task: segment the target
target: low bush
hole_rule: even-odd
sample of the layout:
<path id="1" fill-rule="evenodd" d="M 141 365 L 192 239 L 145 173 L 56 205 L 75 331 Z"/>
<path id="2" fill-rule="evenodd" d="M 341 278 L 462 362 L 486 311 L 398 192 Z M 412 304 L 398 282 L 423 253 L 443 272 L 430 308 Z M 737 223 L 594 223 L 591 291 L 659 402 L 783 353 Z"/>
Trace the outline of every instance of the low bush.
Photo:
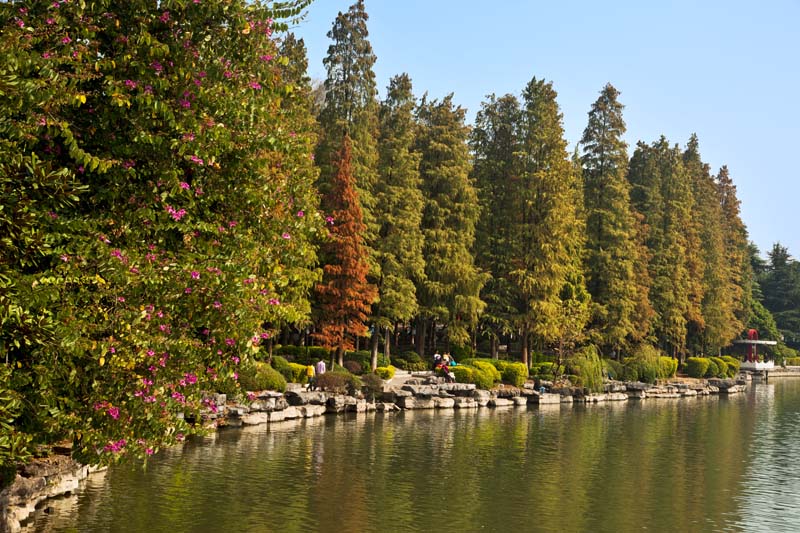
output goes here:
<path id="1" fill-rule="evenodd" d="M 723 359 L 728 367 L 728 377 L 733 378 L 739 373 L 740 367 L 741 362 L 737 359 L 731 356 L 721 356 L 722 361 Z"/>
<path id="2" fill-rule="evenodd" d="M 357 361 L 351 360 L 346 360 L 342 362 L 344 367 L 350 373 L 358 375 L 362 374 L 364 370 L 361 363 Z"/>
<path id="3" fill-rule="evenodd" d="M 624 359 L 625 373 L 625 381 L 640 381 L 646 383 L 654 383 L 658 378 L 660 370 L 658 358 L 630 357 Z"/>
<path id="4" fill-rule="evenodd" d="M 490 362 L 485 360 L 475 359 L 471 359 L 472 362 L 470 364 L 475 367 L 486 373 L 490 378 L 492 380 L 492 384 L 500 382 L 502 378 L 499 370 Z"/>
<path id="5" fill-rule="evenodd" d="M 715 377 L 719 374 L 720 370 L 716 362 L 711 359 L 707 358 L 709 364 L 707 370 L 703 377 L 709 378 L 711 377 Z"/>
<path id="6" fill-rule="evenodd" d="M 306 360 L 297 362 L 308 362 L 313 364 L 320 360 L 326 361 L 331 359 L 331 352 L 328 348 L 317 346 L 311 346 L 307 348 Z"/>
<path id="7" fill-rule="evenodd" d="M 451 345 L 450 354 L 458 361 L 465 359 L 474 357 L 474 351 L 471 346 L 462 346 L 453 344 L 455 345 Z"/>
<path id="8" fill-rule="evenodd" d="M 412 372 L 415 371 L 424 371 L 429 369 L 429 364 L 425 361 L 414 351 L 406 351 L 392 356 L 392 365 L 403 370 Z"/>
<path id="9" fill-rule="evenodd" d="M 380 378 L 384 380 L 389 380 L 393 378 L 395 374 L 396 368 L 391 365 L 387 365 L 389 366 L 377 367 L 375 371 Z"/>
<path id="10" fill-rule="evenodd" d="M 505 364 L 501 376 L 503 382 L 518 387 L 522 387 L 528 378 L 528 370 L 524 363 L 518 362 L 510 362 Z"/>
<path id="11" fill-rule="evenodd" d="M 608 377 L 610 379 L 620 380 L 624 379 L 624 368 L 623 364 L 618 361 L 610 359 L 603 359 L 603 369 L 605 373 Z"/>
<path id="12" fill-rule="evenodd" d="M 261 362 L 255 362 L 242 365 L 240 370 L 239 381 L 241 388 L 248 391 L 265 390 L 272 390 L 282 392 L 286 391 L 286 381 L 283 375 L 268 364 Z"/>
<path id="13" fill-rule="evenodd" d="M 374 373 L 367 373 L 360 377 L 366 397 L 371 400 L 376 398 L 382 391 L 384 382 L 378 374 Z"/>
<path id="14" fill-rule="evenodd" d="M 294 383 L 299 383 L 303 384 L 307 383 L 308 379 L 307 374 L 307 367 L 308 365 L 290 362 L 288 365 L 291 372 L 291 378 L 287 380 Z"/>
<path id="15" fill-rule="evenodd" d="M 686 360 L 685 371 L 690 377 L 701 378 L 705 376 L 709 368 L 711 362 L 709 359 L 701 357 L 690 357 Z"/>
<path id="16" fill-rule="evenodd" d="M 331 371 L 317 376 L 316 387 L 322 390 L 339 394 L 353 394 L 361 389 L 362 383 L 358 377 L 345 371 Z"/>
<path id="17" fill-rule="evenodd" d="M 285 358 L 279 355 L 273 355 L 272 360 L 272 365 L 274 369 L 281 373 L 288 382 L 292 381 L 293 374 L 289 362 Z"/>
<path id="18" fill-rule="evenodd" d="M 788 357 L 784 359 L 786 365 L 789 366 L 800 366 L 800 357 Z"/>
<path id="19" fill-rule="evenodd" d="M 658 357 L 658 369 L 659 367 L 658 378 L 661 379 L 668 379 L 674 377 L 677 371 L 678 364 L 678 360 L 675 358 L 663 356 Z"/>
<path id="20" fill-rule="evenodd" d="M 725 378 L 728 376 L 728 366 L 726 362 L 722 358 L 718 357 L 713 357 L 709 358 L 717 365 L 718 370 L 714 377 Z"/>
<path id="21" fill-rule="evenodd" d="M 597 350 L 595 346 L 589 345 L 581 349 L 569 358 L 565 366 L 568 374 L 579 376 L 582 386 L 586 387 L 595 392 L 602 390 L 603 372 L 603 366 Z"/>
<path id="22" fill-rule="evenodd" d="M 476 369 L 471 366 L 462 364 L 451 368 L 451 370 L 454 374 L 457 382 L 462 383 L 474 383 L 473 378 L 473 373 Z"/>

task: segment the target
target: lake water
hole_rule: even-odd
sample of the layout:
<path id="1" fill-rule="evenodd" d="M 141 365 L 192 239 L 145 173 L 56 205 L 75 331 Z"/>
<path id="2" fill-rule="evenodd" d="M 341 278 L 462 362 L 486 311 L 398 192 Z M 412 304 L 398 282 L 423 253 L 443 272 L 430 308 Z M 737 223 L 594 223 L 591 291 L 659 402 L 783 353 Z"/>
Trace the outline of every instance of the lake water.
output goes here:
<path id="1" fill-rule="evenodd" d="M 618 531 L 800 531 L 800 379 L 753 385 L 745 395 L 689 399 L 632 401 L 605 405 L 486 409 L 466 411 L 414 411 L 391 415 L 328 416 L 292 424 L 225 431 L 158 454 L 144 471 L 139 467 L 117 467 L 91 477 L 79 494 L 51 502 L 47 513 L 41 512 L 25 531 L 70 532 L 321 532 Z"/>

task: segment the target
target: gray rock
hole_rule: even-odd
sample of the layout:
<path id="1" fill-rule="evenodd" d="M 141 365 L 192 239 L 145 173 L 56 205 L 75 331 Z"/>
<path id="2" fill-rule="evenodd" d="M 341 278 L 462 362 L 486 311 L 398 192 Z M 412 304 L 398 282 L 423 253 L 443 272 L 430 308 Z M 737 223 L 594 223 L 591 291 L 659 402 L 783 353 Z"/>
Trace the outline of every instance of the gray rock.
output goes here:
<path id="1" fill-rule="evenodd" d="M 295 406 L 311 404 L 314 405 L 325 405 L 327 401 L 328 395 L 325 391 L 287 391 L 285 398 L 289 404 Z"/>
<path id="2" fill-rule="evenodd" d="M 521 396 L 516 396 L 512 398 L 511 399 L 516 406 L 525 406 L 527 405 L 529 400 L 527 396 L 525 396 L 519 395 Z"/>
<path id="3" fill-rule="evenodd" d="M 267 412 L 275 410 L 276 406 L 276 398 L 265 398 L 263 399 L 259 398 L 249 403 L 249 408 L 251 412 Z"/>
<path id="4" fill-rule="evenodd" d="M 401 390 L 411 392 L 412 395 L 417 396 L 426 396 L 428 397 L 440 394 L 439 393 L 439 385 L 414 385 L 404 384 Z"/>
<path id="5" fill-rule="evenodd" d="M 282 411 L 274 411 L 267 413 L 270 424 L 271 423 L 284 421 L 285 419 L 285 410 L 280 410 Z"/>
<path id="6" fill-rule="evenodd" d="M 455 404 L 454 398 L 450 397 L 434 397 L 433 399 L 435 408 L 446 409 L 450 409 L 454 408 Z"/>
<path id="7" fill-rule="evenodd" d="M 346 397 L 341 395 L 336 395 L 328 398 L 326 404 L 326 411 L 334 413 L 344 412 L 346 407 Z"/>
<path id="8" fill-rule="evenodd" d="M 260 425 L 268 423 L 269 419 L 268 413 L 264 412 L 258 412 L 254 413 L 249 413 L 242 416 L 241 419 L 242 425 L 248 426 L 249 425 Z"/>
<path id="9" fill-rule="evenodd" d="M 304 418 L 309 418 L 324 415 L 326 411 L 326 407 L 323 405 L 309 404 L 302 406 L 296 407 L 299 414 Z"/>
<path id="10" fill-rule="evenodd" d="M 626 393 L 626 394 L 629 399 L 643 399 L 647 398 L 647 393 L 643 390 L 639 390 L 629 389 Z"/>
<path id="11" fill-rule="evenodd" d="M 293 406 L 289 406 L 283 411 L 284 415 L 284 419 L 288 420 L 289 419 L 295 419 L 301 417 L 301 415 L 297 408 Z"/>
<path id="12" fill-rule="evenodd" d="M 393 403 L 385 402 L 380 402 L 375 405 L 376 411 L 385 413 L 392 412 L 397 412 L 401 410 L 400 407 Z"/>
<path id="13" fill-rule="evenodd" d="M 454 408 L 458 409 L 475 408 L 479 407 L 478 403 L 474 399 L 470 398 L 460 397 L 455 397 L 454 400 Z"/>
<path id="14" fill-rule="evenodd" d="M 504 386 L 500 385 L 495 391 L 496 397 L 501 398 L 508 398 L 508 399 L 520 396 L 520 391 L 517 387 Z"/>
<path id="15" fill-rule="evenodd" d="M 507 398 L 493 398 L 488 401 L 488 407 L 508 407 L 514 405 L 513 401 Z"/>
<path id="16" fill-rule="evenodd" d="M 481 401 L 485 400 L 488 401 L 491 397 L 491 392 L 481 389 L 474 389 L 470 395 L 475 399 Z"/>
<path id="17" fill-rule="evenodd" d="M 563 396 L 563 397 L 559 394 L 551 393 L 536 393 L 533 397 L 535 403 L 540 404 L 557 404 L 562 403 L 563 398 L 570 398 L 571 401 L 571 396 Z"/>

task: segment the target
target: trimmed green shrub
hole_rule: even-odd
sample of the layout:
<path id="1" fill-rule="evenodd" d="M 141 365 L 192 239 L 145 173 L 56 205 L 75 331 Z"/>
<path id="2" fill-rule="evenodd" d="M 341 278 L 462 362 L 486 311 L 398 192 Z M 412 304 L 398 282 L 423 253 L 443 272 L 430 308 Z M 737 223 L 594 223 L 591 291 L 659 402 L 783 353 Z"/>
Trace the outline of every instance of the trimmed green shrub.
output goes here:
<path id="1" fill-rule="evenodd" d="M 709 364 L 704 377 L 708 378 L 711 377 L 716 377 L 719 373 L 719 368 L 715 361 L 711 359 L 707 358 Z"/>
<path id="2" fill-rule="evenodd" d="M 293 377 L 292 370 L 288 361 L 283 357 L 279 355 L 273 355 L 272 360 L 272 365 L 274 369 L 281 373 L 288 382 L 291 382 Z"/>
<path id="3" fill-rule="evenodd" d="M 429 364 L 425 361 L 414 351 L 406 351 L 392 356 L 392 365 L 403 370 L 410 371 L 424 371 L 429 369 Z"/>
<path id="4" fill-rule="evenodd" d="M 697 378 L 701 378 L 705 376 L 709 368 L 711 362 L 709 359 L 701 357 L 689 357 L 686 361 L 685 369 L 687 374 L 691 377 Z"/>
<path id="5" fill-rule="evenodd" d="M 502 378 L 499 370 L 490 362 L 483 360 L 475 359 L 471 359 L 472 363 L 469 363 L 475 367 L 486 373 L 490 378 L 492 380 L 492 384 L 500 382 Z"/>
<path id="6" fill-rule="evenodd" d="M 522 387 L 528 378 L 528 370 L 524 363 L 518 362 L 510 362 L 505 364 L 502 373 L 502 382 L 518 387 Z"/>
<path id="7" fill-rule="evenodd" d="M 658 376 L 659 379 L 668 379 L 674 377 L 677 371 L 678 364 L 678 360 L 672 357 L 660 356 L 658 359 L 658 365 L 659 369 Z"/>
<path id="8" fill-rule="evenodd" d="M 727 364 L 728 370 L 727 374 L 729 378 L 734 378 L 739 373 L 740 367 L 741 362 L 737 359 L 731 356 L 726 355 L 720 358 Z"/>
<path id="9" fill-rule="evenodd" d="M 395 374 L 396 368 L 391 365 L 381 367 L 377 367 L 375 371 L 380 378 L 384 380 L 389 380 L 393 378 Z"/>
<path id="10" fill-rule="evenodd" d="M 290 362 L 288 363 L 291 374 L 290 382 L 297 383 L 305 384 L 308 380 L 307 373 L 307 367 L 308 365 Z"/>
<path id="11" fill-rule="evenodd" d="M 268 364 L 261 362 L 253 362 L 255 363 L 242 365 L 239 377 L 239 382 L 242 388 L 249 391 L 262 390 L 272 390 L 282 392 L 286 391 L 286 381 L 283 375 Z"/>
<path id="12" fill-rule="evenodd" d="M 659 371 L 659 363 L 657 358 L 630 357 L 624 359 L 625 373 L 625 381 L 640 381 L 646 383 L 654 383 L 658 379 Z"/>
<path id="13" fill-rule="evenodd" d="M 273 354 L 285 356 L 294 360 L 299 357 L 305 359 L 307 352 L 307 347 L 303 346 L 285 345 L 280 345 L 273 348 Z"/>
<path id="14" fill-rule="evenodd" d="M 800 366 L 800 357 L 788 357 L 784 359 L 784 360 L 787 366 Z"/>
<path id="15" fill-rule="evenodd" d="M 345 371 L 334 370 L 325 373 L 317 377 L 316 385 L 319 389 L 339 394 L 353 394 L 361 389 L 362 383 L 358 377 Z"/>
<path id="16" fill-rule="evenodd" d="M 457 382 L 462 383 L 474 383 L 473 379 L 473 375 L 475 368 L 471 366 L 462 364 L 451 368 L 451 370 L 454 374 Z"/>
<path id="17" fill-rule="evenodd" d="M 711 357 L 710 359 L 717 365 L 718 371 L 715 375 L 715 377 L 725 378 L 728 374 L 728 366 L 726 362 L 722 358 L 718 357 Z"/>
<path id="18" fill-rule="evenodd" d="M 310 362 L 315 363 L 320 360 L 326 361 L 330 359 L 331 355 L 331 351 L 327 348 L 322 347 L 318 346 L 312 346 L 307 348 L 307 353 L 306 358 L 304 362 Z"/>

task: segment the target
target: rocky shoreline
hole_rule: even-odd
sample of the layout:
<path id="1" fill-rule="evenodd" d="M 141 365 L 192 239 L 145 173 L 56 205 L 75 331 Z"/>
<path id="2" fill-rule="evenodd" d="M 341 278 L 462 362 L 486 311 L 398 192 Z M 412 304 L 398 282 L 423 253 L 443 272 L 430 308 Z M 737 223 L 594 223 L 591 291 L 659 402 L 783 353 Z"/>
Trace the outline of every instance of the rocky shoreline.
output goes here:
<path id="1" fill-rule="evenodd" d="M 606 383 L 602 393 L 590 393 L 585 389 L 573 387 L 542 388 L 551 384 L 527 383 L 523 389 L 504 385 L 491 390 L 477 389 L 474 384 L 443 383 L 435 376 L 421 373 L 413 376 L 403 376 L 401 381 L 390 380 L 374 398 L 367 399 L 363 394 L 353 396 L 317 391 L 307 391 L 299 385 L 293 385 L 284 393 L 265 391 L 252 394 L 246 403 L 229 402 L 224 394 L 211 395 L 218 411 L 204 413 L 204 422 L 213 428 L 252 426 L 322 416 L 329 413 L 388 413 L 420 409 L 468 409 L 570 404 L 588 404 L 670 398 L 685 398 L 735 394 L 747 390 L 747 381 L 743 379 L 713 379 L 687 383 L 675 381 L 656 385 L 610 381 Z M 97 469 L 80 464 L 65 456 L 55 455 L 44 461 L 38 461 L 21 468 L 14 483 L 0 492 L 0 532 L 16 533 L 39 506 L 48 499 L 71 494 L 88 475 Z"/>

